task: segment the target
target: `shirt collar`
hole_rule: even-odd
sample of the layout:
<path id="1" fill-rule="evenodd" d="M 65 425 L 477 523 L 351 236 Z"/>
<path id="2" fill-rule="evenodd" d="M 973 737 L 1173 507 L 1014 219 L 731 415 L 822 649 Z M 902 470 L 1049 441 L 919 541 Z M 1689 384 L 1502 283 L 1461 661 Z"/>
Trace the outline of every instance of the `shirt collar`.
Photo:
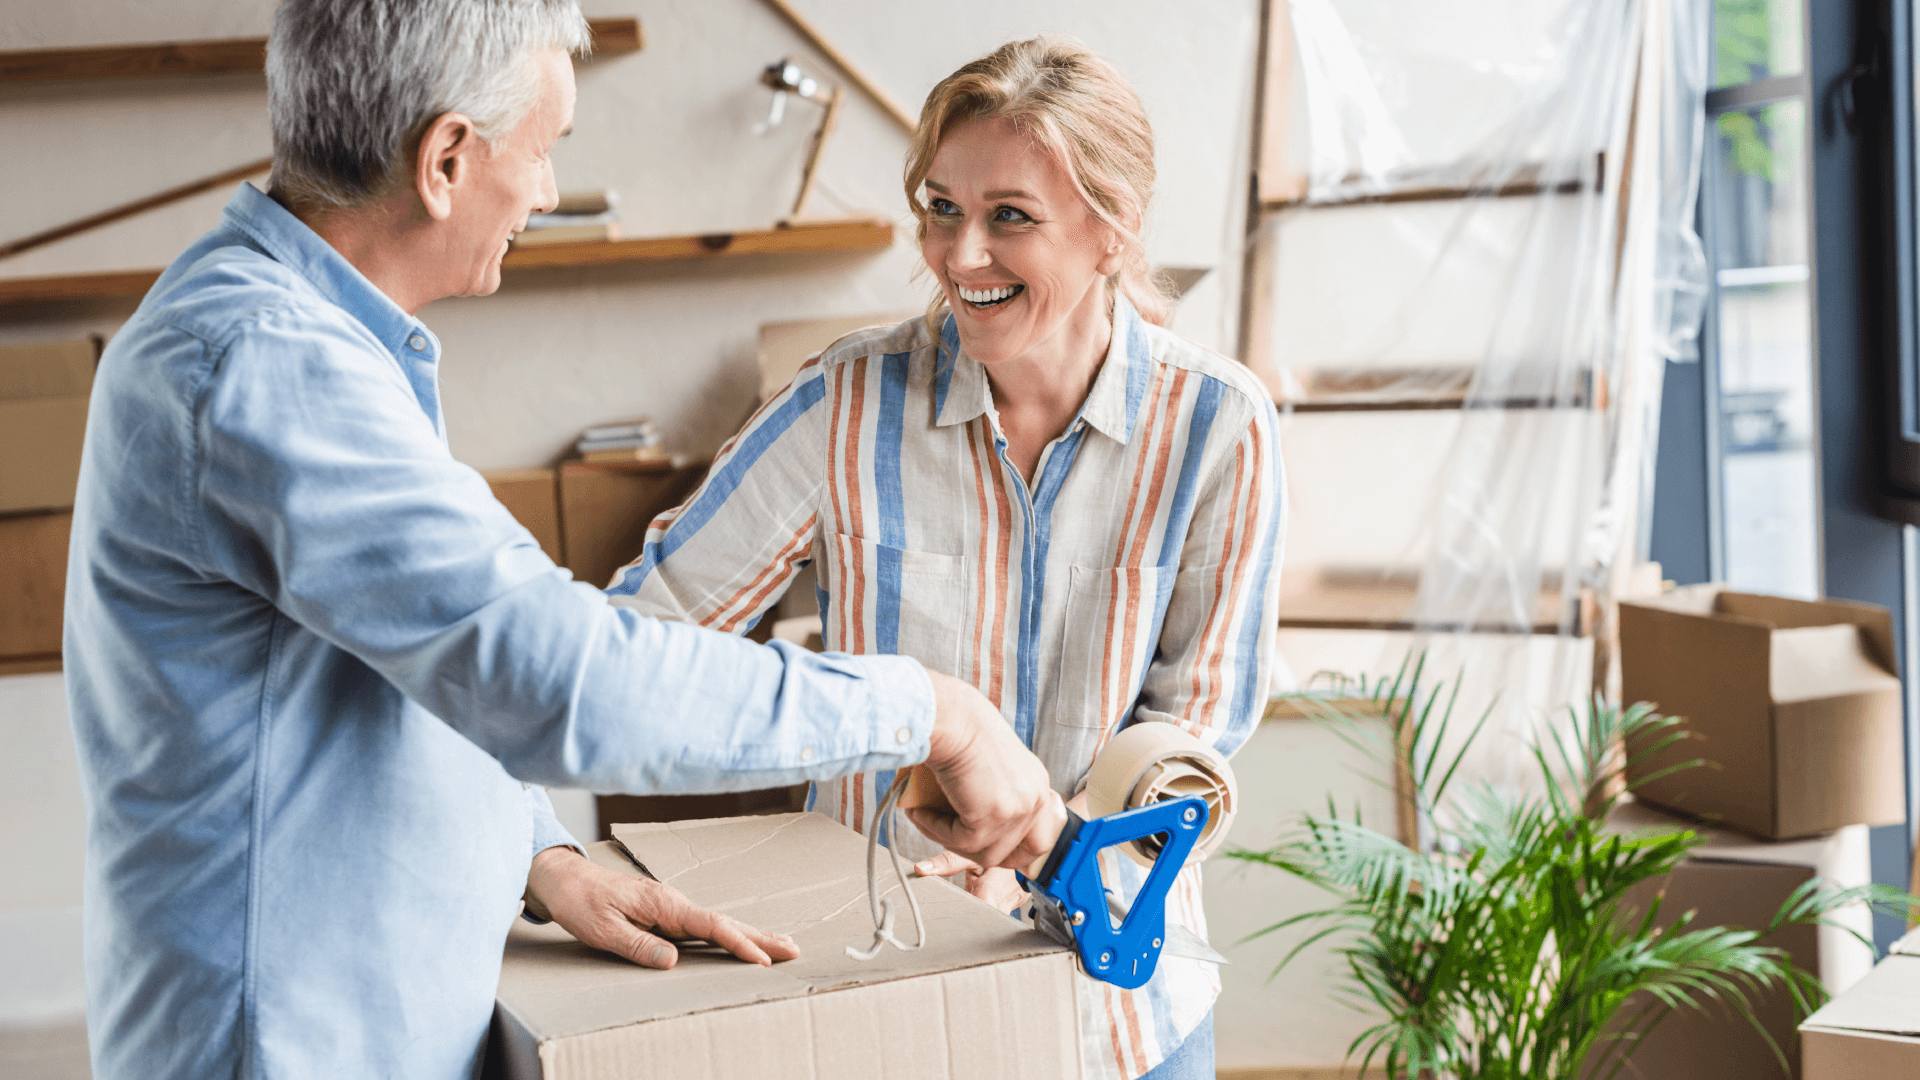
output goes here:
<path id="1" fill-rule="evenodd" d="M 409 315 L 321 237 L 278 202 L 250 184 L 242 182 L 222 213 L 227 223 L 251 239 L 271 257 L 308 281 L 324 298 L 353 316 L 397 356 L 433 360 L 439 353 L 438 339 L 417 319 Z M 411 343 L 416 336 L 424 340 L 424 347 L 414 348 Z"/>
<path id="2" fill-rule="evenodd" d="M 1091 427 L 1124 445 L 1130 438 L 1151 373 L 1152 355 L 1142 320 L 1123 293 L 1115 298 L 1113 330 L 1107 355 L 1075 422 L 1082 419 Z M 991 389 L 983 366 L 965 354 L 960 345 L 953 316 L 949 312 L 941 330 L 940 362 L 935 379 L 937 426 L 945 427 L 967 422 L 987 412 L 991 406 Z"/>

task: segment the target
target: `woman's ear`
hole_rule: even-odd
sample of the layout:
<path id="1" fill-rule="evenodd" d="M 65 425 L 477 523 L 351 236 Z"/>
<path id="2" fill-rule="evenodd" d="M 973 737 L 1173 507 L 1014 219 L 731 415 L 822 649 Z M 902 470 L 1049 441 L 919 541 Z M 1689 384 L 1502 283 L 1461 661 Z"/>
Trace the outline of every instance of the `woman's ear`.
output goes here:
<path id="1" fill-rule="evenodd" d="M 1112 276 L 1120 271 L 1126 264 L 1129 245 L 1127 238 L 1115 228 L 1111 233 L 1111 239 L 1096 267 L 1097 273 L 1104 276 Z"/>
<path id="2" fill-rule="evenodd" d="M 446 113 L 432 121 L 420 138 L 416 155 L 414 186 L 423 208 L 429 217 L 437 221 L 444 221 L 451 215 L 455 192 L 467 178 L 470 155 L 479 141 L 471 121 L 461 113 Z"/>

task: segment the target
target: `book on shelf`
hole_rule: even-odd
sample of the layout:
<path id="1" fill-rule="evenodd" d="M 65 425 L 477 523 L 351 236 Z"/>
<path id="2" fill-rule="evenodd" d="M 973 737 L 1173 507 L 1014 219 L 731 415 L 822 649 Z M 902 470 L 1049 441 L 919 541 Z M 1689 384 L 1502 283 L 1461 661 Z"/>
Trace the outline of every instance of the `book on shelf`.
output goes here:
<path id="1" fill-rule="evenodd" d="M 622 465 L 639 467 L 650 470 L 665 471 L 686 467 L 695 460 L 692 454 L 670 452 L 658 446 L 648 447 L 637 447 L 619 450 L 598 450 L 582 455 L 580 462 L 587 465 Z"/>
<path id="2" fill-rule="evenodd" d="M 619 201 L 617 193 L 611 189 L 560 193 L 553 215 L 590 215 L 605 214 L 613 211 Z"/>
<path id="3" fill-rule="evenodd" d="M 582 431 L 578 437 L 581 442 L 593 442 L 649 435 L 654 432 L 654 425 L 649 417 L 642 417 L 632 420 L 589 428 Z"/>

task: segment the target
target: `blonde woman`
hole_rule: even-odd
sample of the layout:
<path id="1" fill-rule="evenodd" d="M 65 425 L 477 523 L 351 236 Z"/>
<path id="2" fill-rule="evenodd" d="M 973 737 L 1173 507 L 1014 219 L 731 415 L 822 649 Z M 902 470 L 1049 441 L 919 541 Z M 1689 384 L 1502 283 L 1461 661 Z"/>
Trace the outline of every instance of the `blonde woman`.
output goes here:
<path id="1" fill-rule="evenodd" d="M 836 652 L 905 654 L 978 686 L 1046 765 L 1062 798 L 1076 796 L 1095 754 L 1123 725 L 1172 722 L 1231 754 L 1259 720 L 1270 670 L 1284 503 L 1273 406 L 1244 368 L 1163 330 L 1169 306 L 1149 278 L 1140 232 L 1154 177 L 1152 129 L 1136 96 L 1111 64 L 1068 39 L 1042 38 L 1010 44 L 948 76 L 928 97 L 904 177 L 926 263 L 941 290 L 929 317 L 848 335 L 811 363 L 722 449 L 703 488 L 652 526 L 642 558 L 622 571 L 608 592 L 645 611 L 739 632 L 751 626 L 809 561 L 818 567 L 825 642 Z M 1213 965 L 1164 956 L 1153 980 L 1134 992 L 1082 977 L 1076 988 L 1088 1077 L 1212 1077 L 1211 1007 L 1219 986 Z M 969 890 L 1007 911 L 1021 898 L 1010 870 L 981 871 L 930 844 L 906 819 L 873 820 L 891 773 L 815 785 L 810 806 L 862 832 L 874 829 L 932 874 L 966 870 Z M 1187 868 L 1171 891 L 1167 916 L 1205 938 L 1198 867 Z M 1144 871 L 1122 858 L 1102 863 L 1108 882 L 1130 902 Z"/>

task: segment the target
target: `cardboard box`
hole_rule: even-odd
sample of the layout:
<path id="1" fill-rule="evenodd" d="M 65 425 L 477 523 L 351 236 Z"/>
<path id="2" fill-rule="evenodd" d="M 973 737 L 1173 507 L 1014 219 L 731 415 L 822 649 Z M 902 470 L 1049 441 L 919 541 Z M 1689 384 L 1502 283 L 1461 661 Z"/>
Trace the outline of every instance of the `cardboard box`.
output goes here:
<path id="1" fill-rule="evenodd" d="M 1887 1080 L 1894 1077 L 1920 1076 L 1920 932 L 1914 932 L 1895 944 L 1886 959 L 1849 991 L 1828 1002 L 1800 1027 L 1803 1080 Z"/>
<path id="2" fill-rule="evenodd" d="M 483 474 L 496 498 L 534 537 L 542 549 L 555 563 L 564 565 L 561 521 L 559 507 L 557 470 L 549 468 L 527 468 L 494 471 Z"/>
<path id="3" fill-rule="evenodd" d="M 72 512 L 64 511 L 0 516 L 0 660 L 11 662 L 56 662 L 62 649 L 62 623 L 66 567 Z M 26 670 L 10 666 L 9 671 Z"/>
<path id="4" fill-rule="evenodd" d="M 803 952 L 799 959 L 762 969 L 706 950 L 684 949 L 673 971 L 654 971 L 585 947 L 555 926 L 515 925 L 505 952 L 485 1075 L 510 1080 L 608 1080 L 651 1076 L 676 1080 L 855 1080 L 869 1078 L 1077 1077 L 1080 1069 L 1072 954 L 940 879 L 913 880 L 927 924 L 927 947 L 909 953 L 888 948 L 870 962 L 852 960 L 843 949 L 871 942 L 865 839 L 819 814 L 614 826 L 615 844 L 592 844 L 595 861 L 630 874 L 641 872 L 619 858 L 621 850 L 701 904 L 768 931 L 793 935 Z M 881 886 L 900 898 L 889 868 Z"/>
<path id="5" fill-rule="evenodd" d="M 1794 890 L 1816 875 L 1831 884 L 1858 885 L 1871 880 L 1867 827 L 1853 826 L 1822 838 L 1769 844 L 1732 832 L 1691 824 L 1629 801 L 1622 803 L 1608 820 L 1610 830 L 1632 833 L 1691 829 L 1707 841 L 1670 875 L 1644 884 L 1630 896 L 1624 914 L 1637 919 L 1655 895 L 1665 892 L 1658 923 L 1668 926 L 1689 911 L 1696 913 L 1691 927 L 1729 926 L 1762 931 Z M 1783 1076 L 1777 1057 L 1746 1019 L 1715 1003 L 1701 1011 L 1683 1008 L 1667 1015 L 1633 1051 L 1623 1076 L 1696 1080 L 1750 1080 Z M 1829 992 L 1840 993 L 1865 977 L 1873 962 L 1871 951 L 1847 933 L 1848 927 L 1871 938 L 1871 912 L 1862 907 L 1834 914 L 1835 926 L 1785 928 L 1760 943 L 1785 949 L 1798 967 L 1817 975 Z M 1795 1005 L 1790 991 L 1781 985 L 1751 999 L 1755 1014 L 1791 1064 L 1798 1064 Z M 1628 1003 L 1619 1019 L 1629 1021 L 1638 1001 Z"/>
<path id="6" fill-rule="evenodd" d="M 706 474 L 706 461 L 685 467 L 663 469 L 633 465 L 592 465 L 567 461 L 559 469 L 561 527 L 566 565 L 577 579 L 601 588 L 609 584 L 616 571 L 639 555 L 652 519 L 679 504 L 694 491 Z"/>
<path id="7" fill-rule="evenodd" d="M 1635 790 L 1639 799 L 1776 840 L 1814 835 L 1852 824 L 1885 825 L 1905 822 L 1901 693 L 1890 616 L 1883 607 L 1840 601 L 1809 602 L 1729 591 L 1707 584 L 1619 605 L 1624 701 L 1654 701 L 1663 713 L 1684 717 L 1696 737 L 1636 763 L 1629 775 L 1636 782 L 1671 764 L 1701 757 L 1714 764 L 1647 781 Z"/>
<path id="8" fill-rule="evenodd" d="M 72 505 L 79 472 L 88 404 L 97 352 L 92 341 L 0 348 L 0 512 L 64 508 Z"/>

